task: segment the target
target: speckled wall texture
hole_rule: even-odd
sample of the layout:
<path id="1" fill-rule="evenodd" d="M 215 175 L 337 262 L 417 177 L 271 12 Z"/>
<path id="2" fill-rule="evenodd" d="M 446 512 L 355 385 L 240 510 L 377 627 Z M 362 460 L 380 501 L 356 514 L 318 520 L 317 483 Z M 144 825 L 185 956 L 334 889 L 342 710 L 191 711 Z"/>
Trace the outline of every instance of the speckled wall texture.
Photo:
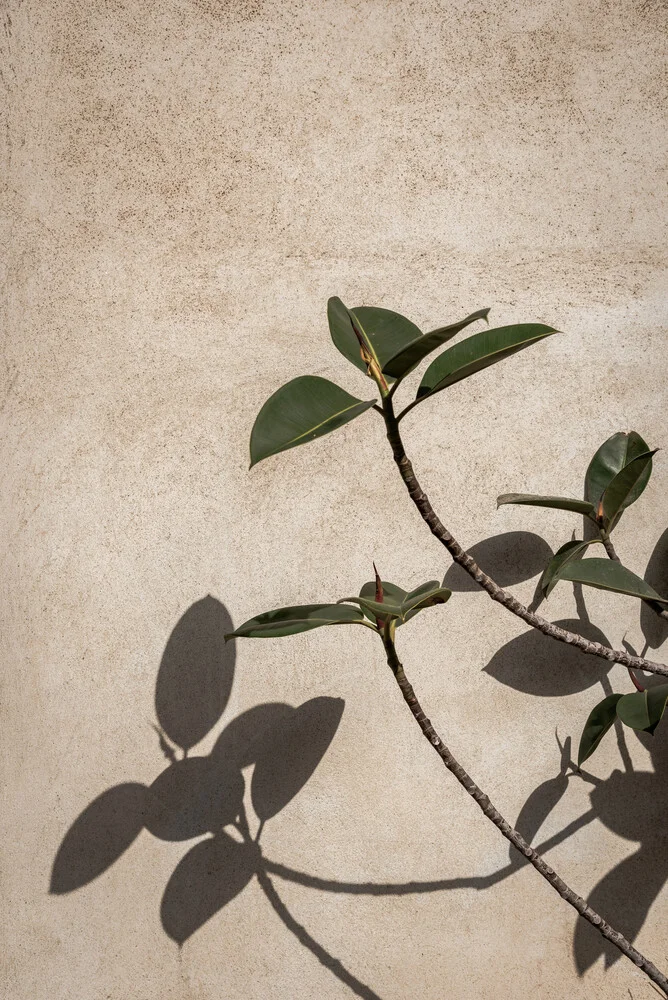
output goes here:
<path id="1" fill-rule="evenodd" d="M 634 428 L 653 446 L 668 449 L 665 278 L 665 7 L 660 0 L 506 3 L 499 0 L 314 0 L 12 0 L 4 6 L 2 492 L 2 993 L 9 1000 L 347 1000 L 547 998 L 652 1000 L 652 988 L 627 960 L 605 962 L 596 938 L 576 928 L 575 914 L 531 869 L 510 862 L 508 847 L 422 742 L 370 633 L 336 628 L 219 651 L 222 632 L 260 610 L 354 594 L 377 562 L 385 577 L 408 586 L 446 574 L 450 561 L 419 519 L 397 478 L 374 412 L 325 439 L 248 469 L 248 435 L 260 403 L 280 384 L 303 372 L 329 377 L 362 397 L 368 387 L 328 341 L 327 296 L 396 309 L 427 329 L 491 305 L 494 324 L 543 321 L 564 332 L 425 403 L 402 426 L 418 472 L 444 520 L 467 547 L 494 538 L 476 551 L 528 604 L 547 555 L 582 528 L 578 517 L 556 511 L 495 506 L 496 495 L 511 490 L 579 494 L 592 451 L 613 431 Z M 472 774 L 513 822 L 535 788 L 522 822 L 556 868 L 664 969 L 668 966 L 665 821 L 668 737 L 646 746 L 630 733 L 624 753 L 611 734 L 590 764 L 597 783 L 562 777 L 560 743 L 578 741 L 583 719 L 606 690 L 629 690 L 626 671 L 525 636 L 523 624 L 450 572 L 456 595 L 402 630 L 401 653 L 428 712 Z M 541 609 L 554 621 L 590 616 L 589 630 L 667 660 L 668 644 L 633 599 L 589 590 L 579 603 L 564 583 Z M 230 795 L 239 793 L 241 766 L 252 833 L 264 811 L 261 847 L 271 881 L 245 877 L 250 856 L 235 834 L 210 846 L 206 810 L 209 752 Z M 616 541 L 624 563 L 642 575 L 668 522 L 668 451 L 662 451 L 646 494 L 621 522 Z M 176 815 L 146 819 L 145 789 L 169 766 L 159 785 Z M 190 765 L 168 764 L 177 746 L 189 749 Z M 264 756 L 260 758 L 241 744 L 258 733 Z"/>

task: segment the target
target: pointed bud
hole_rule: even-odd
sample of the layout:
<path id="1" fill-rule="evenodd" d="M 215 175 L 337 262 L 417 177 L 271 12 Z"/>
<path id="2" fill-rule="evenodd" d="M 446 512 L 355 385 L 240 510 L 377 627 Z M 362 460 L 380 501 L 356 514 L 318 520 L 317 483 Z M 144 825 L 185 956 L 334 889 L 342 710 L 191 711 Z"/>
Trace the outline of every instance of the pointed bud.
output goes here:
<path id="1" fill-rule="evenodd" d="M 384 598 L 384 594 L 381 580 L 374 561 L 373 566 L 375 575 L 376 589 L 375 595 L 375 599 L 377 603 L 383 603 Z"/>

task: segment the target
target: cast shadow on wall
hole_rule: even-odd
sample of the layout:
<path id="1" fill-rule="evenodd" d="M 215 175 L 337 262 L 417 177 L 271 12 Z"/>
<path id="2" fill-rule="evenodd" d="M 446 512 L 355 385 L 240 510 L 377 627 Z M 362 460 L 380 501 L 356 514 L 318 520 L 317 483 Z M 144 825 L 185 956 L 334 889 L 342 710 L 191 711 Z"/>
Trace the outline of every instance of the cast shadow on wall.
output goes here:
<path id="1" fill-rule="evenodd" d="M 233 628 L 227 609 L 209 596 L 193 604 L 177 624 L 165 648 L 156 683 L 156 727 L 161 750 L 170 763 L 150 786 L 131 782 L 112 787 L 92 802 L 67 831 L 54 860 L 50 891 L 57 895 L 81 888 L 110 868 L 144 829 L 166 841 L 198 840 L 177 866 L 164 891 L 161 906 L 162 928 L 180 946 L 256 878 L 275 913 L 296 938 L 357 997 L 380 1000 L 379 996 L 326 951 L 288 911 L 270 875 L 321 891 L 379 896 L 466 889 L 486 890 L 522 869 L 529 862 L 512 850 L 507 865 L 487 875 L 400 883 L 360 883 L 328 880 L 284 866 L 264 856 L 260 843 L 263 826 L 292 800 L 312 775 L 333 740 L 345 706 L 342 699 L 319 697 L 295 708 L 283 703 L 258 704 L 227 723 L 207 756 L 190 756 L 190 752 L 222 718 L 231 692 L 235 660 L 234 640 L 225 645 L 222 637 Z M 577 776 L 593 783 L 591 809 L 536 847 L 544 854 L 596 818 L 621 836 L 640 843 L 640 849 L 609 872 L 592 891 L 590 903 L 633 941 L 668 874 L 665 827 L 667 796 L 668 738 L 642 738 L 651 751 L 655 772 L 634 772 L 620 726 L 616 732 L 624 768 L 603 781 L 583 772 Z M 604 667 L 573 648 L 557 644 L 532 630 L 511 641 L 495 654 L 485 670 L 501 682 L 536 697 L 577 693 L 600 682 L 606 695 L 611 689 Z M 551 554 L 544 540 L 527 532 L 511 532 L 475 545 L 476 557 L 506 586 L 532 577 Z M 531 792 L 514 825 L 532 844 L 575 774 L 568 738 L 559 748 L 560 763 L 556 774 Z M 608 966 L 620 955 L 580 919 L 575 922 L 574 959 L 581 974 L 603 954 Z M 606 637 L 590 623 L 581 593 L 576 590 L 578 618 L 563 624 L 604 643 Z M 656 587 L 668 550 L 668 530 L 659 542 L 648 567 L 648 578 Z M 242 769 L 254 764 L 249 793 L 259 824 L 252 834 L 244 804 L 245 783 Z M 652 618 L 641 619 L 647 645 L 663 641 Z M 449 570 L 446 585 L 462 590 L 453 571 Z"/>

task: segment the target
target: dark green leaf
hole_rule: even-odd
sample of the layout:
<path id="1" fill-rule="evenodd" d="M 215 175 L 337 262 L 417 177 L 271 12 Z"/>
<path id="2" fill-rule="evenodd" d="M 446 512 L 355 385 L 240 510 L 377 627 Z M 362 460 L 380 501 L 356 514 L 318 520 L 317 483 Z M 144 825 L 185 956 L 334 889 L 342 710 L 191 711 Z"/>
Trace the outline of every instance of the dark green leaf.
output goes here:
<path id="1" fill-rule="evenodd" d="M 486 330 L 467 338 L 444 352 L 434 360 L 425 373 L 417 393 L 418 400 L 441 390 L 557 332 L 554 328 L 540 324 L 522 324 Z"/>
<path id="2" fill-rule="evenodd" d="M 512 504 L 538 506 L 570 511 L 582 514 L 586 516 L 592 516 L 594 511 L 593 505 L 587 501 L 573 499 L 565 497 L 510 493 L 502 495 L 497 498 L 497 505 Z"/>
<path id="3" fill-rule="evenodd" d="M 278 637 L 290 635 L 328 625 L 347 624 L 363 621 L 363 615 L 357 608 L 347 607 L 340 604 L 316 604 L 283 608 L 261 614 L 247 621 L 236 630 L 225 637 Z"/>
<path id="4" fill-rule="evenodd" d="M 379 368 L 408 344 L 422 338 L 422 333 L 417 326 L 396 312 L 384 309 L 362 306 L 350 311 L 338 297 L 332 297 L 328 302 L 328 318 L 332 339 L 336 347 L 345 357 L 366 374 L 368 366 L 362 357 L 359 341 L 355 333 L 356 328 L 372 358 L 377 362 Z"/>
<path id="5" fill-rule="evenodd" d="M 648 728 L 650 724 L 647 703 L 646 692 L 635 692 L 635 693 L 623 696 L 620 701 L 617 707 L 617 714 L 624 724 L 634 729 L 642 731 Z"/>
<path id="6" fill-rule="evenodd" d="M 406 591 L 396 585 L 386 581 L 382 581 L 384 599 L 393 605 L 400 605 L 406 596 Z M 376 580 L 364 584 L 360 591 L 359 597 L 368 600 L 374 601 L 376 592 Z M 375 624 L 377 616 L 363 607 L 362 609 L 367 617 Z"/>
<path id="7" fill-rule="evenodd" d="M 401 379 L 411 371 L 427 356 L 452 338 L 465 327 L 479 319 L 486 319 L 490 310 L 486 308 L 478 311 L 470 315 L 463 320 L 453 324 L 436 329 L 418 337 L 393 356 L 384 364 L 383 371 L 386 375 Z"/>
<path id="8" fill-rule="evenodd" d="M 310 441 L 344 425 L 375 404 L 375 400 L 361 401 L 328 380 L 317 376 L 301 376 L 284 385 L 265 402 L 256 419 L 251 434 L 250 446 L 251 466 L 272 455 Z"/>
<path id="9" fill-rule="evenodd" d="M 611 694 L 598 703 L 588 717 L 580 741 L 578 755 L 578 767 L 591 756 L 598 746 L 604 736 L 615 721 L 617 704 L 623 696 L 619 694 Z"/>
<path id="10" fill-rule="evenodd" d="M 629 727 L 637 730 L 646 731 L 653 734 L 663 715 L 668 697 L 668 684 L 657 684 L 643 691 L 627 695 L 621 698 L 617 707 L 617 713 L 620 719 Z"/>
<path id="11" fill-rule="evenodd" d="M 360 344 L 354 332 L 352 322 L 349 311 L 339 297 L 331 297 L 328 301 L 327 312 L 331 336 L 334 344 L 344 357 L 366 374 L 367 370 L 367 363 L 362 359 Z M 372 345 L 368 345 L 370 350 Z"/>
<path id="12" fill-rule="evenodd" d="M 662 598 L 642 579 L 622 565 L 609 559 L 601 558 L 591 558 L 568 563 L 560 570 L 559 579 L 585 584 L 600 589 L 636 597 L 642 599 L 652 599 L 668 604 L 668 599 Z"/>
<path id="13" fill-rule="evenodd" d="M 414 324 L 403 316 L 390 310 L 374 307 L 360 306 L 352 309 L 353 317 L 358 323 L 365 340 L 371 344 L 382 370 L 388 361 L 409 344 L 422 337 L 422 331 Z"/>
<path id="14" fill-rule="evenodd" d="M 599 541 L 597 538 L 589 541 L 572 540 L 566 543 L 558 549 L 546 567 L 541 577 L 540 586 L 544 596 L 548 597 L 559 579 L 561 569 L 568 563 L 580 557 L 586 550 L 588 546 Z"/>
<path id="15" fill-rule="evenodd" d="M 650 450 L 645 441 L 634 431 L 628 432 L 617 432 L 604 442 L 594 455 L 587 470 L 585 481 L 585 496 L 597 509 L 604 492 L 616 475 L 634 459 Z M 624 506 L 628 506 L 639 498 L 648 482 L 651 472 L 651 465 L 648 465 L 630 493 Z"/>
<path id="16" fill-rule="evenodd" d="M 645 485 L 651 473 L 652 456 L 656 453 L 656 449 L 641 454 L 626 464 L 621 470 L 610 482 L 603 493 L 600 502 L 600 506 L 606 526 L 611 525 L 622 511 L 636 498 L 634 495 L 640 482 L 645 478 Z"/>
<path id="17" fill-rule="evenodd" d="M 398 624 L 406 622 L 424 608 L 445 603 L 451 595 L 451 591 L 441 587 L 438 581 L 429 581 L 407 594 L 391 583 L 386 591 L 384 583 L 384 601 L 380 603 L 366 596 L 346 598 L 345 601 L 359 604 L 372 620 L 378 617 L 386 619 L 390 618 L 397 619 Z M 370 589 L 368 583 L 363 589 Z M 373 592 L 375 595 L 375 583 Z"/>

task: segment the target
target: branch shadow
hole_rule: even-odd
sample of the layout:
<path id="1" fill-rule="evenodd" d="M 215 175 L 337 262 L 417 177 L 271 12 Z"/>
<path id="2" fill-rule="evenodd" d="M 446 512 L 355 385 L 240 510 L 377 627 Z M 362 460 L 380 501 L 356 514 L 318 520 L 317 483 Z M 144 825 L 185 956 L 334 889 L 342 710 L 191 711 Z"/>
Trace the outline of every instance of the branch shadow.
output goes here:
<path id="1" fill-rule="evenodd" d="M 219 734 L 209 755 L 188 754 L 216 726 L 225 711 L 232 689 L 235 664 L 235 640 L 225 643 L 224 634 L 234 629 L 226 606 L 209 595 L 193 604 L 179 620 L 169 638 L 157 672 L 155 701 L 159 747 L 168 764 L 149 786 L 133 781 L 109 788 L 88 805 L 66 832 L 53 861 L 49 893 L 59 896 L 78 890 L 102 876 L 129 848 L 144 829 L 162 841 L 196 841 L 180 861 L 165 887 L 159 911 L 164 932 L 181 948 L 190 937 L 235 899 L 256 876 L 274 911 L 299 942 L 356 995 L 366 1000 L 381 999 L 324 949 L 289 912 L 265 871 L 259 841 L 264 825 L 288 805 L 313 775 L 335 735 L 345 707 L 342 698 L 316 697 L 296 707 L 281 702 L 258 704 L 229 721 Z M 252 837 L 243 801 L 246 790 L 242 770 L 253 765 L 249 795 L 260 826 Z"/>
<path id="2" fill-rule="evenodd" d="M 56 854 L 49 891 L 56 896 L 78 890 L 103 875 L 145 830 L 164 841 L 195 841 L 174 870 L 163 893 L 160 914 L 163 930 L 180 948 L 205 924 L 242 893 L 256 877 L 272 909 L 301 944 L 355 995 L 368 1000 L 380 1000 L 377 994 L 324 949 L 288 910 L 270 875 L 319 891 L 382 897 L 465 889 L 485 891 L 521 870 L 530 862 L 511 848 L 508 864 L 488 874 L 427 881 L 359 883 L 326 879 L 287 867 L 264 856 L 260 843 L 264 825 L 286 807 L 310 779 L 335 737 L 345 705 L 342 699 L 318 696 L 296 707 L 278 701 L 255 705 L 224 724 L 209 754 L 190 753 L 223 717 L 232 689 L 235 665 L 234 642 L 224 645 L 223 634 L 233 629 L 228 611 L 211 595 L 193 604 L 180 619 L 168 640 L 157 675 L 155 698 L 159 747 L 168 764 L 149 786 L 132 781 L 112 787 L 96 798 L 70 826 Z M 621 732 L 617 732 L 625 768 L 603 782 L 583 772 L 580 776 L 594 783 L 590 809 L 537 847 L 543 853 L 551 850 L 597 818 L 611 829 L 641 844 L 640 849 L 605 876 L 591 894 L 591 902 L 632 941 L 668 874 L 663 828 L 656 817 L 646 823 L 642 804 L 650 798 L 665 811 L 664 783 L 668 753 L 653 756 L 655 772 L 633 773 Z M 549 697 L 582 691 L 599 681 L 609 694 L 609 681 L 586 662 L 592 659 L 533 631 L 512 640 L 495 655 L 485 669 L 503 683 L 529 694 Z M 559 770 L 530 793 L 515 824 L 527 841 L 533 843 L 573 777 L 569 739 L 559 746 Z M 619 955 L 605 950 L 603 939 L 580 920 L 575 930 L 574 957 L 580 975 L 603 953 L 609 966 Z M 560 623 L 607 644 L 606 637 L 589 622 L 580 592 L 578 603 L 579 618 Z M 508 533 L 494 543 L 501 562 L 514 536 L 530 533 Z M 244 803 L 248 797 L 260 824 L 252 835 Z M 523 542 L 544 559 L 546 550 L 532 538 Z M 253 767 L 248 789 L 242 770 Z"/>

